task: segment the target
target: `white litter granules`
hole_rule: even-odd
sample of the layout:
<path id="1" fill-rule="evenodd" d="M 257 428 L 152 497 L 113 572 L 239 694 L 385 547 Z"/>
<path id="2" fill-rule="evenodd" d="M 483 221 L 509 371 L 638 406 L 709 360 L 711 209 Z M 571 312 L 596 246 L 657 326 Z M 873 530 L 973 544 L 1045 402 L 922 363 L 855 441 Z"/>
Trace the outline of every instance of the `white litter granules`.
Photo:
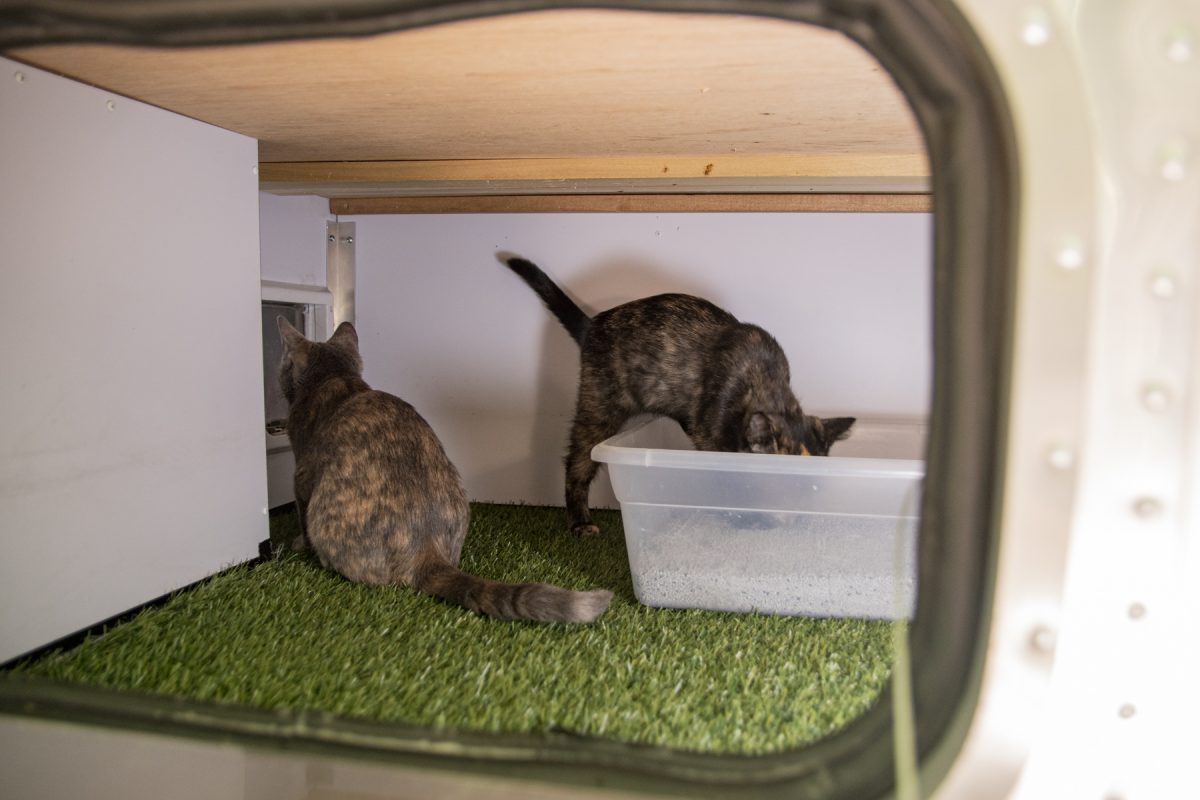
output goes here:
<path id="1" fill-rule="evenodd" d="M 641 507 L 638 515 L 647 523 L 642 531 L 626 531 L 635 591 L 640 601 L 652 606 L 816 616 L 887 618 L 912 615 L 916 593 L 915 564 L 916 518 L 719 510 Z M 897 534 L 901 537 L 901 548 L 896 547 Z"/>

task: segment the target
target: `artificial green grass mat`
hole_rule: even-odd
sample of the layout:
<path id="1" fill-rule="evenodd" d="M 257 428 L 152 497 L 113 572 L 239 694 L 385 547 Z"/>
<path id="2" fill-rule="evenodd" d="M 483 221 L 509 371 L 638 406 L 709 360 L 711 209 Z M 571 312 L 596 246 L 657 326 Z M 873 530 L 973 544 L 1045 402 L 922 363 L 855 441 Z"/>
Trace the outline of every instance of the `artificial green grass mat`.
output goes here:
<path id="1" fill-rule="evenodd" d="M 618 513 L 598 512 L 603 535 L 582 540 L 566 534 L 562 509 L 476 504 L 461 564 L 466 571 L 506 581 L 542 581 L 579 589 L 607 587 L 615 592 L 610 610 L 593 625 L 575 626 L 493 621 L 401 587 L 358 586 L 322 569 L 312 556 L 292 553 L 260 565 L 235 567 L 70 650 L 18 665 L 14 671 L 79 683 L 270 709 L 312 709 L 339 715 L 446 730 L 536 733 L 559 731 L 710 753 L 761 754 L 809 744 L 852 721 L 872 704 L 889 676 L 890 625 L 879 621 L 791 618 L 644 607 L 634 597 Z M 296 534 L 294 513 L 273 516 L 271 537 L 278 542 Z"/>

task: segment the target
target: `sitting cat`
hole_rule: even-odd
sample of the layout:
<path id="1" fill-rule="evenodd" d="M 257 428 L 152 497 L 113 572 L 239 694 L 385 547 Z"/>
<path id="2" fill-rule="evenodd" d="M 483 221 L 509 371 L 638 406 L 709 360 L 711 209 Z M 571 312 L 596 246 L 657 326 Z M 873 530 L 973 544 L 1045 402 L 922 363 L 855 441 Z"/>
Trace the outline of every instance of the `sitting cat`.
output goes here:
<path id="1" fill-rule="evenodd" d="M 511 257 L 504 262 L 533 289 L 581 347 L 581 367 L 578 400 L 566 458 L 566 506 L 571 531 L 585 536 L 599 532 L 588 513 L 588 491 L 598 467 L 589 457 L 593 447 L 617 432 L 630 417 L 640 413 L 662 414 L 678 421 L 698 450 L 736 452 L 827 455 L 833 443 L 847 437 L 855 417 L 821 418 L 805 414 L 791 389 L 788 360 L 775 339 L 761 328 L 743 322 L 706 300 L 683 294 L 663 294 L 625 303 L 589 318 L 539 267 L 526 259 Z"/>
<path id="2" fill-rule="evenodd" d="M 467 574 L 457 568 L 468 525 L 470 506 L 459 475 L 429 425 L 406 401 L 371 388 L 361 379 L 362 365 L 355 329 L 343 322 L 326 344 L 311 342 L 280 316 L 277 322 L 285 348 L 278 377 L 289 406 L 287 428 L 296 460 L 295 493 L 303 534 L 323 565 L 352 581 L 370 584 L 402 584 L 495 618 L 585 623 L 593 621 L 609 607 L 611 591 L 577 592 L 542 584 L 505 584 Z"/>

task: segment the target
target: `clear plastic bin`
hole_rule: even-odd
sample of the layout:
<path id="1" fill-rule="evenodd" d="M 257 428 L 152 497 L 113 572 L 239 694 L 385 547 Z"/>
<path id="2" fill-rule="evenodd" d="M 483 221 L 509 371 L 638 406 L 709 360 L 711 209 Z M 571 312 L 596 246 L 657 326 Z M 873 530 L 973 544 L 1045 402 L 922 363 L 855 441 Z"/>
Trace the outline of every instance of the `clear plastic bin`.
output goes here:
<path id="1" fill-rule="evenodd" d="M 831 617 L 893 618 L 913 615 L 916 595 L 916 545 L 923 464 L 924 428 L 919 422 L 859 419 L 850 438 L 835 445 L 831 458 L 695 451 L 677 422 L 654 417 L 614 436 L 592 449 L 592 459 L 605 464 L 621 509 L 635 593 L 640 602 L 650 606 Z"/>

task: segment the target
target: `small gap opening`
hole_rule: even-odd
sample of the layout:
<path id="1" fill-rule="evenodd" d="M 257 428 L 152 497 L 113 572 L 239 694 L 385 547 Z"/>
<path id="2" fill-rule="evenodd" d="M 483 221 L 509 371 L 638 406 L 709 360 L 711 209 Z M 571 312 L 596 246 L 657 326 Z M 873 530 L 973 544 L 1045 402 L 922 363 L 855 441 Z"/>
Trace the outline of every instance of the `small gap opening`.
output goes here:
<path id="1" fill-rule="evenodd" d="M 278 369 L 283 356 L 283 346 L 278 332 L 277 319 L 281 317 L 300 331 L 307 333 L 310 329 L 309 322 L 310 306 L 306 304 L 263 300 L 262 305 L 262 342 L 264 385 L 265 427 L 268 434 L 274 436 L 286 435 L 286 420 L 288 412 L 288 405 L 278 381 Z"/>

